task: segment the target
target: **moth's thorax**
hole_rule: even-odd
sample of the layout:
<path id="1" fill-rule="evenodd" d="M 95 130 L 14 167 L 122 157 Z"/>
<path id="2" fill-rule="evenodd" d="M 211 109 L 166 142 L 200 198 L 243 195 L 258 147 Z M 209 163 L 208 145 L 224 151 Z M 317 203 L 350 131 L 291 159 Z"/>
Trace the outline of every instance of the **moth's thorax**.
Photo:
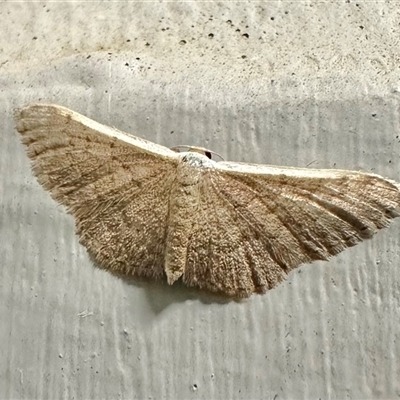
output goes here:
<path id="1" fill-rule="evenodd" d="M 205 155 L 193 152 L 185 152 L 180 155 L 181 161 L 177 167 L 177 174 L 175 184 L 179 186 L 189 187 L 193 186 L 192 190 L 196 191 L 196 185 L 198 185 L 200 179 L 204 172 L 214 167 L 215 162 L 206 157 Z"/>
<path id="2" fill-rule="evenodd" d="M 180 154 L 180 159 L 181 157 L 182 162 L 193 167 L 198 168 L 212 168 L 215 166 L 215 162 L 208 158 L 207 156 L 200 153 L 198 152 L 190 151 L 188 152 L 184 152 Z"/>

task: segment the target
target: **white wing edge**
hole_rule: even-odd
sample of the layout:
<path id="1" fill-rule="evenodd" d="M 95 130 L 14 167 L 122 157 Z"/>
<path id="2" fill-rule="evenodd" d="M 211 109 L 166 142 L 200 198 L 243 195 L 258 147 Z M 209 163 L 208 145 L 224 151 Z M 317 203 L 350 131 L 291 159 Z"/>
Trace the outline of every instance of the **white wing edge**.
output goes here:
<path id="1" fill-rule="evenodd" d="M 251 164 L 232 162 L 220 162 L 216 164 L 216 168 L 229 172 L 241 174 L 270 175 L 283 175 L 291 177 L 306 178 L 339 178 L 344 176 L 361 175 L 376 177 L 383 179 L 391 183 L 400 190 L 400 184 L 393 180 L 385 178 L 377 174 L 349 170 L 331 169 L 320 169 L 302 168 L 278 166 L 259 164 Z"/>
<path id="2" fill-rule="evenodd" d="M 16 120 L 23 119 L 20 115 L 25 111 L 31 108 L 39 108 L 48 113 L 49 108 L 54 110 L 54 113 L 68 116 L 73 120 L 85 126 L 109 137 L 117 138 L 117 139 L 135 147 L 139 148 L 149 153 L 157 154 L 164 157 L 176 160 L 178 158 L 178 154 L 172 150 L 168 148 L 124 132 L 112 127 L 112 128 L 95 121 L 77 112 L 71 110 L 65 107 L 53 104 L 47 104 L 38 103 L 34 104 L 31 104 L 16 111 Z"/>

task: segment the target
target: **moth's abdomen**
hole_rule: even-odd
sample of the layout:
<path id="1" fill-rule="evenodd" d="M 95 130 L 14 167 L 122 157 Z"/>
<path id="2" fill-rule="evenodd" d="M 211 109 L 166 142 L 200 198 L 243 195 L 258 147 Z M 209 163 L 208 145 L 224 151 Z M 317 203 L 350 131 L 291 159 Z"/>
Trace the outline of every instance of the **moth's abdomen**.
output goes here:
<path id="1" fill-rule="evenodd" d="M 177 175 L 172 187 L 169 208 L 169 217 L 166 247 L 165 270 L 169 284 L 171 284 L 181 277 L 184 272 L 187 258 L 187 249 L 191 233 L 196 229 L 197 219 L 195 215 L 198 210 L 200 190 L 200 182 L 201 176 L 204 170 L 202 166 L 204 159 L 209 161 L 206 157 L 198 154 L 188 153 L 182 157 L 182 161 L 177 168 Z"/>

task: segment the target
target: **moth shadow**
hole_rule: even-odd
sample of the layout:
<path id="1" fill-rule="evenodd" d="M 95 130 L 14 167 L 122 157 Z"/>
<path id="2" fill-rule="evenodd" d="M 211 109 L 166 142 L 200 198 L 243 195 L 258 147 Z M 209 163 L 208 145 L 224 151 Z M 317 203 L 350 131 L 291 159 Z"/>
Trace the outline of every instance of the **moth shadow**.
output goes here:
<path id="1" fill-rule="evenodd" d="M 177 303 L 181 303 L 192 300 L 197 300 L 206 305 L 215 303 L 222 304 L 227 304 L 233 302 L 239 303 L 244 300 L 227 297 L 221 294 L 186 286 L 181 280 L 176 281 L 173 285 L 169 285 L 165 280 L 152 280 L 148 278 L 139 277 L 130 277 L 118 275 L 126 284 L 141 288 L 145 293 L 149 303 L 153 311 L 158 314 L 172 304 Z"/>
<path id="2" fill-rule="evenodd" d="M 128 278 L 124 277 L 123 279 L 127 284 L 142 288 L 146 292 L 149 302 L 152 306 L 153 310 L 158 313 L 162 311 L 170 305 L 174 303 L 182 303 L 189 300 L 197 300 L 204 304 L 211 304 L 215 303 L 222 304 L 227 304 L 233 302 L 239 302 L 244 299 L 236 299 L 227 297 L 220 294 L 202 290 L 197 288 L 187 286 L 180 280 L 176 281 L 173 285 L 169 285 L 166 281 L 153 281 L 149 279 L 141 278 Z"/>
<path id="3" fill-rule="evenodd" d="M 89 257 L 95 267 L 107 272 L 120 279 L 127 285 L 134 286 L 142 289 L 145 293 L 149 304 L 154 313 L 158 314 L 171 305 L 175 303 L 181 303 L 192 300 L 197 300 L 204 304 L 228 304 L 233 302 L 238 303 L 242 302 L 247 299 L 242 298 L 228 297 L 222 293 L 214 292 L 185 285 L 180 278 L 171 285 L 167 283 L 166 277 L 156 279 L 148 277 L 127 275 L 114 271 L 102 267 L 89 252 Z"/>

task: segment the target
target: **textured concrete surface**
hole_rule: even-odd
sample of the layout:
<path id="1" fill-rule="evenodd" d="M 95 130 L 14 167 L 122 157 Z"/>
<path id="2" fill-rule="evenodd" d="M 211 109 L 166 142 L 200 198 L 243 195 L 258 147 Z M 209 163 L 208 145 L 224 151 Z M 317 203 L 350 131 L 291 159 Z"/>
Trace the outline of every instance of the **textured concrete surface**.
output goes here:
<path id="1" fill-rule="evenodd" d="M 400 18 L 397 2 L 340 2 L 158 3 L 2 3 L 0 9 L 0 297 L 0 398 L 42 399 L 59 398 L 187 399 L 400 398 L 400 220 L 368 242 L 349 250 L 328 262 L 302 266 L 275 290 L 240 303 L 223 303 L 185 288 L 160 284 L 128 283 L 94 267 L 75 236 L 73 219 L 35 181 L 12 121 L 13 108 L 38 101 L 62 104 L 97 120 L 165 145 L 190 144 L 207 146 L 230 160 L 322 168 L 362 169 L 400 180 L 399 56 Z"/>

